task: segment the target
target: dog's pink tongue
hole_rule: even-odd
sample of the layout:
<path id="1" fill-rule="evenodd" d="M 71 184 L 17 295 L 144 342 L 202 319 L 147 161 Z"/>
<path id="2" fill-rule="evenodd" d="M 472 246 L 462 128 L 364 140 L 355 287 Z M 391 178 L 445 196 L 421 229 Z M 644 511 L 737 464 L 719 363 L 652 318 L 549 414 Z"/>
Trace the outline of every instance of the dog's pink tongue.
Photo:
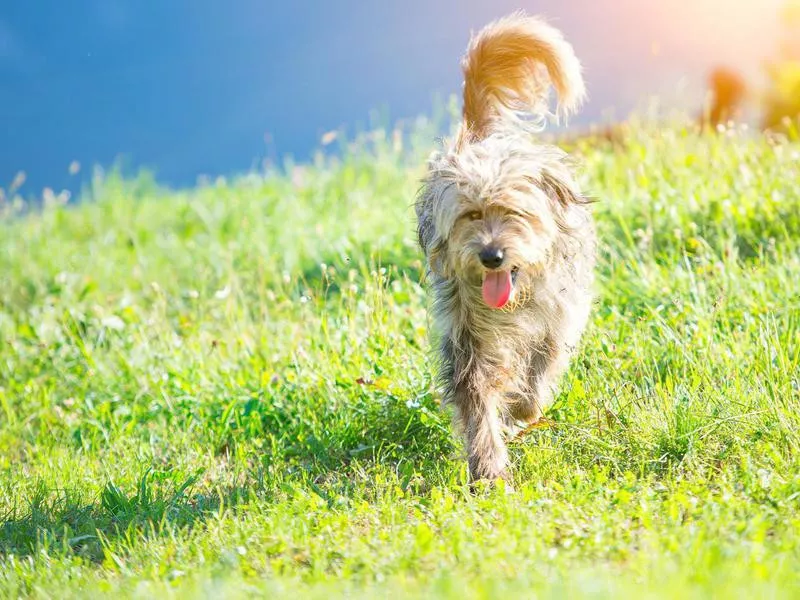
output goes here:
<path id="1" fill-rule="evenodd" d="M 486 274 L 483 282 L 482 291 L 483 298 L 487 305 L 493 308 L 502 308 L 509 300 L 512 290 L 512 280 L 510 271 L 493 271 Z"/>

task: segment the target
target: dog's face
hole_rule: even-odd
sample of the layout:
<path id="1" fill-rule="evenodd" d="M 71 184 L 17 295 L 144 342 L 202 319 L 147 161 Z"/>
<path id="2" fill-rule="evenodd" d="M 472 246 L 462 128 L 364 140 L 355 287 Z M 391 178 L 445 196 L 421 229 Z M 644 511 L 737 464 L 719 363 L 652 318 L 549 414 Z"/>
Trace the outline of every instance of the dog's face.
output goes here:
<path id="1" fill-rule="evenodd" d="M 456 278 L 468 286 L 481 289 L 482 300 L 490 307 L 512 309 L 526 296 L 533 281 L 548 265 L 559 233 L 567 228 L 566 211 L 577 196 L 568 170 L 563 163 L 564 154 L 556 148 L 535 145 L 522 138 L 493 136 L 476 143 L 458 145 L 431 160 L 423 194 L 417 210 L 420 224 L 420 240 L 427 254 L 432 271 L 447 279 Z"/>

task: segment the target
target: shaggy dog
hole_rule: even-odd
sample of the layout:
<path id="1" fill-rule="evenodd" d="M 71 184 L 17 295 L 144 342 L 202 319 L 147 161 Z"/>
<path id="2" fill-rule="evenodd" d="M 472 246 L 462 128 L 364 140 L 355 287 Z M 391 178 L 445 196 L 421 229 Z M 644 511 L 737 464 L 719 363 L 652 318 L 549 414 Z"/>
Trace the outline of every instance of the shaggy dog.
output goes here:
<path id="1" fill-rule="evenodd" d="M 464 61 L 463 118 L 454 139 L 432 157 L 416 206 L 419 242 L 427 259 L 427 274 L 433 292 L 432 311 L 440 342 L 440 374 L 445 403 L 452 403 L 465 436 L 471 480 L 509 478 L 508 455 L 503 437 L 538 421 L 549 402 L 585 327 L 590 310 L 595 248 L 594 231 L 586 200 L 577 187 L 567 155 L 558 148 L 537 143 L 535 135 L 548 117 L 548 93 L 551 85 L 559 96 L 556 114 L 567 115 L 578 107 L 585 94 L 580 63 L 560 32 L 540 20 L 518 13 L 490 24 L 471 40 Z"/>

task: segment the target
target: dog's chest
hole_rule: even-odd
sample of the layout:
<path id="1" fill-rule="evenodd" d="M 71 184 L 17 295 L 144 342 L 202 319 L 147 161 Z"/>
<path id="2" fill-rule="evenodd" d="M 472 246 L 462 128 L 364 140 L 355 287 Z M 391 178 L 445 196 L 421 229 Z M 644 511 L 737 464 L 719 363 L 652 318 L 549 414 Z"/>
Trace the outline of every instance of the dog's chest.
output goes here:
<path id="1" fill-rule="evenodd" d="M 503 360 L 499 362 L 513 362 L 518 354 L 526 353 L 528 349 L 544 342 L 547 336 L 556 310 L 532 304 L 510 312 L 499 311 L 483 312 L 477 319 L 473 329 L 484 352 Z"/>

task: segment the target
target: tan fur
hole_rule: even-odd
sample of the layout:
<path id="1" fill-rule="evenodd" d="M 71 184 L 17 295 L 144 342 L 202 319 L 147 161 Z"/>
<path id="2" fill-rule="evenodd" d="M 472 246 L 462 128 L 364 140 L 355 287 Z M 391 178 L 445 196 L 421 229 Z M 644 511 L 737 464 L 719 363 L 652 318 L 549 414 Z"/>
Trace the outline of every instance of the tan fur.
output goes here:
<path id="1" fill-rule="evenodd" d="M 557 90 L 559 101 L 559 112 L 565 116 L 577 109 L 586 95 L 580 65 L 571 47 L 564 39 L 560 32 L 540 20 L 518 13 L 489 25 L 472 39 L 462 65 L 465 79 L 462 135 L 467 142 L 481 139 L 516 111 L 540 115 L 547 112 L 547 89 L 550 84 Z"/>
<path id="2" fill-rule="evenodd" d="M 553 397 L 554 389 L 580 339 L 589 314 L 594 256 L 594 232 L 588 208 L 573 177 L 565 152 L 536 142 L 529 124 L 547 117 L 547 94 L 550 83 L 557 89 L 562 113 L 575 108 L 585 93 L 579 62 L 559 32 L 540 20 L 517 14 L 487 26 L 470 44 L 464 63 L 464 117 L 455 139 L 430 160 L 428 174 L 416 205 L 419 241 L 427 257 L 436 331 L 440 337 L 440 375 L 445 401 L 453 404 L 466 437 L 470 472 L 473 479 L 507 477 L 508 454 L 501 433 L 538 420 Z M 488 307 L 481 294 L 482 281 L 493 270 L 515 276 L 511 300 L 500 310 Z M 487 268 L 479 253 L 492 245 L 503 249 L 503 264 Z"/>

